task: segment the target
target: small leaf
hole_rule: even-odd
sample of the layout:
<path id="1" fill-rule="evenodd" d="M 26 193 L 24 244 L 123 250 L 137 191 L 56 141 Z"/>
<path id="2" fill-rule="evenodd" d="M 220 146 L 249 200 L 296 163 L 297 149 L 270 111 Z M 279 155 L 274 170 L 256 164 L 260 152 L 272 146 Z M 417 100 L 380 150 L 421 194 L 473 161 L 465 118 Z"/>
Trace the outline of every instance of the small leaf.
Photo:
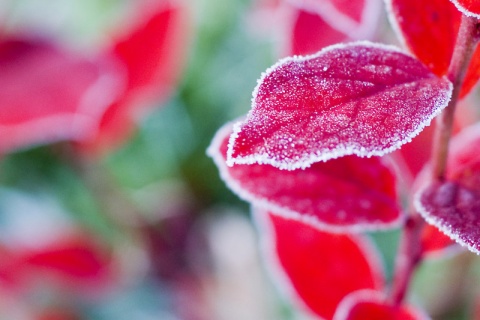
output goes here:
<path id="1" fill-rule="evenodd" d="M 370 290 L 362 290 L 353 293 L 348 296 L 342 301 L 337 310 L 333 319 L 334 320 L 387 320 L 426 320 L 430 318 L 424 314 L 424 313 L 406 306 L 393 306 L 387 301 L 381 292 Z"/>
<path id="2" fill-rule="evenodd" d="M 101 115 L 111 102 L 118 97 L 123 89 L 123 73 L 119 72 L 118 66 L 109 61 L 88 59 L 45 40 L 11 37 L 0 40 L 0 109 L 0 153 L 7 152 L 37 144 L 56 142 L 60 140 L 80 140 L 88 138 L 96 133 Z"/>
<path id="3" fill-rule="evenodd" d="M 480 125 L 476 125 L 463 131 L 452 140 L 451 145 L 450 158 L 447 165 L 446 181 L 434 181 L 417 194 L 415 204 L 416 208 L 430 224 L 435 226 L 451 238 L 475 253 L 480 254 L 480 155 L 478 151 L 480 147 Z"/>
<path id="4" fill-rule="evenodd" d="M 12 248 L 7 246 L 3 243 L 0 243 L 0 286 L 9 290 L 13 290 L 17 286 L 18 286 L 22 277 L 25 267 L 21 262 L 18 252 Z"/>
<path id="5" fill-rule="evenodd" d="M 417 209 L 429 223 L 434 225 L 450 237 L 473 252 L 480 254 L 480 218 L 478 214 L 480 211 L 480 192 L 467 188 L 456 182 L 447 181 L 445 182 L 437 182 L 432 184 L 422 192 L 416 204 Z"/>
<path id="6" fill-rule="evenodd" d="M 122 96 L 110 106 L 101 119 L 100 128 L 98 135 L 83 145 L 83 151 L 101 151 L 110 149 L 126 140 L 134 130 L 136 120 L 150 108 L 157 106 L 173 91 L 183 68 L 187 53 L 186 49 L 189 36 L 188 16 L 186 7 L 180 4 L 167 4 L 163 2 L 145 6 L 138 5 L 139 9 L 131 20 L 135 20 L 135 27 L 128 31 L 126 35 L 117 39 L 107 53 L 119 60 L 127 71 L 127 87 Z"/>
<path id="7" fill-rule="evenodd" d="M 52 243 L 35 249 L 25 250 L 20 253 L 23 266 L 28 267 L 32 274 L 53 276 L 68 284 L 77 286 L 78 287 L 87 284 L 106 284 L 113 274 L 112 261 L 112 255 L 105 250 L 105 248 L 92 238 L 83 234 L 79 235 L 74 234 L 58 239 L 57 243 Z"/>
<path id="8" fill-rule="evenodd" d="M 259 28 L 268 30 L 275 35 L 275 40 L 280 40 L 280 56 L 286 56 L 312 54 L 327 46 L 342 42 L 372 39 L 377 29 L 383 7 L 381 0 L 294 0 L 273 2 L 262 0 L 256 6 L 253 17 L 257 25 L 256 32 Z"/>
<path id="9" fill-rule="evenodd" d="M 429 257 L 443 256 L 446 252 L 459 251 L 456 250 L 459 246 L 450 238 L 433 226 L 431 225 L 426 225 L 422 232 L 421 239 L 422 252 Z"/>
<path id="10" fill-rule="evenodd" d="M 404 145 L 392 154 L 397 161 L 397 165 L 401 167 L 402 177 L 408 181 L 406 182 L 413 182 L 414 176 L 418 181 L 419 173 L 423 170 L 430 159 L 431 155 L 431 148 L 433 141 L 436 125 L 433 121 L 432 124 L 424 129 L 418 136 L 409 143 Z M 466 127 L 475 123 L 478 119 L 477 112 L 475 112 L 473 106 L 469 106 L 469 100 L 465 99 L 458 103 L 456 107 L 455 116 L 453 127 L 453 133 L 456 134 Z M 408 177 L 410 171 L 412 177 Z"/>
<path id="11" fill-rule="evenodd" d="M 395 178 L 391 170 L 381 158 L 361 158 L 354 156 L 345 157 L 326 162 L 315 163 L 310 168 L 291 171 L 281 170 L 272 166 L 255 164 L 249 165 L 236 165 L 230 168 L 226 164 L 226 156 L 229 136 L 232 131 L 232 123 L 220 128 L 207 152 L 214 160 L 220 171 L 222 177 L 228 186 L 242 198 L 264 208 L 290 218 L 308 223 L 317 228 L 331 232 L 344 232 L 385 229 L 393 227 L 400 221 L 401 217 L 397 202 Z"/>
<path id="12" fill-rule="evenodd" d="M 308 167 L 313 163 L 353 154 L 364 157 L 383 155 L 398 148 L 418 134 L 447 104 L 451 95 L 452 85 L 448 80 L 438 78 L 418 61 L 393 47 L 364 42 L 331 46 L 312 56 L 288 58 L 279 62 L 264 74 L 254 92 L 252 108 L 245 121 L 236 125 L 228 148 L 228 165 L 257 163 L 266 164 L 289 170 Z"/>
<path id="13" fill-rule="evenodd" d="M 480 18 L 480 2 L 477 0 L 450 0 L 457 8 L 459 10 L 464 14 L 468 16 L 479 18 Z"/>
<path id="14" fill-rule="evenodd" d="M 287 55 L 300 55 L 311 54 L 325 47 L 333 44 L 350 40 L 344 33 L 332 27 L 318 14 L 302 10 L 298 10 L 297 16 L 295 18 L 291 37 L 290 41 L 291 41 Z"/>
<path id="15" fill-rule="evenodd" d="M 460 96 L 462 98 L 468 94 L 473 88 L 477 83 L 480 77 L 480 46 L 477 46 L 473 54 L 473 56 L 469 66 L 461 89 Z"/>
<path id="16" fill-rule="evenodd" d="M 121 60 L 128 71 L 128 93 L 137 90 L 153 90 L 157 93 L 167 89 L 175 83 L 180 69 L 183 64 L 183 59 L 186 54 L 184 50 L 188 34 L 186 8 L 176 4 L 156 4 L 152 6 L 140 6 L 136 16 L 136 26 L 122 38 L 115 42 L 111 52 Z"/>
<path id="17" fill-rule="evenodd" d="M 442 76 L 447 73 L 454 48 L 460 24 L 461 14 L 449 0 L 431 0 L 427 1 L 405 0 L 387 0 L 390 21 L 399 36 L 413 53 L 438 76 Z M 475 52 L 467 73 L 461 93 L 461 98 L 469 93 L 480 77 L 480 48 Z M 434 46 L 435 50 L 431 50 Z"/>
<path id="18" fill-rule="evenodd" d="M 344 235 L 322 232 L 298 221 L 290 220 L 262 210 L 254 210 L 254 216 L 260 225 L 264 248 L 264 252 L 268 262 L 277 281 L 295 301 L 305 306 L 319 316 L 327 319 L 331 319 L 339 302 L 349 293 L 362 289 L 371 289 L 382 290 L 384 284 L 383 273 L 376 250 L 365 236 L 357 235 Z"/>
<path id="19" fill-rule="evenodd" d="M 317 14 L 325 19 L 333 27 L 347 35 L 352 35 L 354 39 L 361 34 L 365 33 L 366 29 L 374 29 L 373 26 L 377 23 L 381 7 L 382 7 L 381 1 L 375 0 L 324 0 L 320 1 L 316 0 L 291 0 L 289 1 L 294 7 Z"/>

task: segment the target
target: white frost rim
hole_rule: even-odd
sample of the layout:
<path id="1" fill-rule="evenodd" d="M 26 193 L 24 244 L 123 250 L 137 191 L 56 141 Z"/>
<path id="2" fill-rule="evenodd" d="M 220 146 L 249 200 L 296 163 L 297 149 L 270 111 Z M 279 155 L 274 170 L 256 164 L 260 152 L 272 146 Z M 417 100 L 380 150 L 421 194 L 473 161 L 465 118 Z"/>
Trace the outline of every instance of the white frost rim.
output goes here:
<path id="1" fill-rule="evenodd" d="M 476 19 L 480 18 L 480 14 L 477 14 L 472 12 L 468 10 L 457 1 L 459 0 L 450 0 L 461 13 L 469 17 L 478 18 Z"/>
<path id="2" fill-rule="evenodd" d="M 359 148 L 354 146 L 339 146 L 325 154 L 310 154 L 296 161 L 287 161 L 281 162 L 271 158 L 266 154 L 254 154 L 247 156 L 233 158 L 233 148 L 235 141 L 242 129 L 242 122 L 235 123 L 232 135 L 230 137 L 227 155 L 227 165 L 232 166 L 235 164 L 269 164 L 278 168 L 287 170 L 304 169 L 310 166 L 315 162 L 326 161 L 348 155 L 356 155 L 361 157 L 382 156 L 398 149 L 404 144 L 409 142 L 422 131 L 425 127 L 430 125 L 431 121 L 448 105 L 453 87 L 452 83 L 445 77 L 443 78 L 448 84 L 448 91 L 441 97 L 439 105 L 437 105 L 435 111 L 422 122 L 419 124 L 418 128 L 398 141 L 395 145 L 383 150 L 376 150 L 368 151 L 363 148 Z M 357 41 L 344 44 L 338 44 L 326 47 L 320 51 L 312 55 L 288 57 L 280 60 L 275 64 L 266 70 L 257 81 L 257 85 L 252 93 L 251 108 L 246 117 L 245 122 L 249 121 L 253 116 L 253 110 L 259 90 L 265 78 L 286 64 L 293 62 L 302 62 L 319 57 L 331 51 L 346 48 L 359 46 L 382 49 L 388 51 L 401 53 L 413 58 L 413 55 L 395 46 L 375 43 L 368 41 Z"/>
<path id="3" fill-rule="evenodd" d="M 238 197 L 259 207 L 266 210 L 272 211 L 281 216 L 305 223 L 323 232 L 336 233 L 359 233 L 369 231 L 376 231 L 392 229 L 400 226 L 406 217 L 401 211 L 398 218 L 388 223 L 357 223 L 350 225 L 342 226 L 329 224 L 321 221 L 316 217 L 308 214 L 298 212 L 275 204 L 265 198 L 260 198 L 244 189 L 236 180 L 232 178 L 229 172 L 229 167 L 220 153 L 219 148 L 224 138 L 231 130 L 233 122 L 228 122 L 218 130 L 207 150 L 207 155 L 211 157 L 219 169 L 220 176 L 226 184 Z"/>
<path id="4" fill-rule="evenodd" d="M 473 247 L 467 243 L 462 239 L 461 239 L 460 235 L 456 233 L 452 230 L 445 226 L 441 219 L 439 219 L 432 215 L 430 213 L 423 205 L 421 201 L 421 197 L 424 192 L 430 185 L 428 185 L 417 192 L 414 197 L 414 207 L 422 216 L 428 223 L 434 226 L 447 236 L 449 237 L 462 246 L 466 248 L 470 251 L 480 256 L 480 250 Z"/>

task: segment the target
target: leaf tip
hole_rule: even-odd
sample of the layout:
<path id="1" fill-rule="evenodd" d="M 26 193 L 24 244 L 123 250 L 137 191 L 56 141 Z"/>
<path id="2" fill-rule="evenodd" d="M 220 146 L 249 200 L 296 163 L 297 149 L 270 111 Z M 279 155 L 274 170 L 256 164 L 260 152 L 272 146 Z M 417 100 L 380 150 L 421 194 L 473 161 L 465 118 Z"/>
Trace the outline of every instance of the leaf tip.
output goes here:
<path id="1" fill-rule="evenodd" d="M 425 219 L 425 221 L 435 227 L 444 234 L 459 244 L 475 254 L 480 255 L 480 250 L 479 248 L 480 244 L 468 243 L 475 240 L 474 237 L 471 237 L 467 234 L 462 234 L 459 230 L 455 230 L 453 225 L 451 225 L 451 221 L 446 221 L 432 213 L 424 204 L 423 200 L 423 196 L 433 187 L 434 188 L 439 187 L 431 184 L 430 184 L 425 187 L 415 194 L 413 203 L 415 208 L 420 215 Z M 455 186 L 455 182 L 451 182 L 441 185 L 444 189 L 451 186 Z"/>

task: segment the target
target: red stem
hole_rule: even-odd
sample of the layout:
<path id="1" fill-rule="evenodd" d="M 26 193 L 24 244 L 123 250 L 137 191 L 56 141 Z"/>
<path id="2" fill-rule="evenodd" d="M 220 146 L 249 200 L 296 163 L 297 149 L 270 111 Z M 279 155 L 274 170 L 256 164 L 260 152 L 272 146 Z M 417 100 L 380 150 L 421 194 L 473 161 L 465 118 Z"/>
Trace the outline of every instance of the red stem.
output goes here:
<path id="1" fill-rule="evenodd" d="M 479 23 L 478 19 L 462 15 L 462 19 L 455 47 L 447 74 L 448 79 L 453 83 L 453 90 L 451 99 L 447 107 L 437 119 L 437 125 L 433 145 L 432 161 L 433 165 L 432 178 L 443 180 L 445 176 L 448 152 L 448 147 L 452 132 L 455 109 L 466 73 L 476 45 L 479 39 Z M 409 216 L 404 226 L 402 237 L 396 261 L 394 280 L 390 298 L 391 303 L 395 305 L 401 304 L 405 297 L 413 274 L 416 268 L 422 260 L 421 233 L 425 224 L 422 218 L 418 214 L 414 213 Z"/>
<path id="2" fill-rule="evenodd" d="M 416 268 L 420 263 L 422 258 L 421 233 L 425 224 L 425 223 L 421 216 L 417 214 L 409 216 L 404 226 L 401 241 L 396 260 L 395 271 L 392 291 L 390 295 L 390 300 L 393 305 L 400 305 L 404 299 L 408 290 L 412 276 Z"/>
<path id="3" fill-rule="evenodd" d="M 453 90 L 450 102 L 443 112 L 437 118 L 437 125 L 434 138 L 432 155 L 433 171 L 433 177 L 440 180 L 444 179 L 445 175 L 449 143 L 451 137 L 456 106 L 465 76 L 477 42 L 478 42 L 478 19 L 462 15 L 461 23 L 455 47 L 447 74 L 448 79 L 453 83 Z"/>

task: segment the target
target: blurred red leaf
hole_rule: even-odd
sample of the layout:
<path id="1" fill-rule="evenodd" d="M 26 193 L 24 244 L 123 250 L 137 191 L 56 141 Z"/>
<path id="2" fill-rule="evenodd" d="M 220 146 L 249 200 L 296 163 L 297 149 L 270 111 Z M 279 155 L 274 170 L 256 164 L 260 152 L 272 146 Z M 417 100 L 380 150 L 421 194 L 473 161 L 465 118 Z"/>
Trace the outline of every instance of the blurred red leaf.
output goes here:
<path id="1" fill-rule="evenodd" d="M 404 0 L 390 0 L 386 2 L 390 8 L 390 20 L 409 49 L 426 65 L 437 75 L 442 76 L 446 74 L 449 66 L 456 40 L 460 24 L 461 13 L 455 7 L 450 0 L 432 0 L 426 1 Z M 475 53 L 467 73 L 461 94 L 463 98 L 473 87 L 477 82 L 480 76 L 480 48 L 478 48 Z"/>
<path id="2" fill-rule="evenodd" d="M 462 89 L 460 93 L 461 98 L 467 95 L 473 88 L 477 83 L 480 77 L 480 46 L 477 45 L 477 46 L 474 52 L 473 57 L 468 68 L 462 87 Z"/>
<path id="3" fill-rule="evenodd" d="M 87 141 L 83 147 L 85 151 L 97 151 L 102 152 L 118 145 L 130 136 L 135 127 L 135 123 L 141 115 L 150 108 L 157 106 L 172 92 L 177 83 L 187 56 L 186 46 L 189 35 L 189 20 L 187 7 L 177 2 L 164 1 L 148 6 L 139 6 L 134 26 L 127 34 L 116 41 L 110 50 L 109 54 L 117 58 L 123 64 L 127 71 L 127 88 L 121 97 L 104 113 L 98 135 L 92 141 Z"/>
<path id="4" fill-rule="evenodd" d="M 397 202 L 395 178 L 391 170 L 380 157 L 364 158 L 349 156 L 326 162 L 316 163 L 304 170 L 300 169 L 292 171 L 281 170 L 272 166 L 255 164 L 249 165 L 235 165 L 229 168 L 226 164 L 226 156 L 229 136 L 232 131 L 232 123 L 221 128 L 213 140 L 208 152 L 219 168 L 222 177 L 230 188 L 244 199 L 251 202 L 256 206 L 260 206 L 292 219 L 300 220 L 313 226 L 331 232 L 339 232 L 371 230 L 390 228 L 396 225 L 401 217 Z"/>
<path id="5" fill-rule="evenodd" d="M 394 47 L 363 42 L 345 45 L 328 47 L 314 56 L 288 58 L 279 62 L 264 74 L 254 92 L 252 107 L 245 121 L 235 126 L 228 150 L 228 164 L 270 164 L 283 169 L 305 168 L 314 163 L 353 154 L 361 156 L 382 155 L 398 148 L 418 134 L 447 104 L 451 93 L 451 82 L 435 76 L 417 60 L 400 52 Z"/>
<path id="6" fill-rule="evenodd" d="M 451 238 L 447 236 L 432 225 L 426 225 L 422 232 L 421 239 L 421 244 L 423 253 L 429 256 L 434 256 L 441 255 L 446 252 L 444 251 L 452 248 L 457 246 L 455 241 L 454 243 Z"/>
<path id="7" fill-rule="evenodd" d="M 255 210 L 254 214 L 262 229 L 262 234 L 265 247 L 265 255 L 269 258 L 270 266 L 280 285 L 284 285 L 286 291 L 294 297 L 297 302 L 305 305 L 316 314 L 327 319 L 331 319 L 340 301 L 348 294 L 360 289 L 372 289 L 381 290 L 384 283 L 383 274 L 377 253 L 374 248 L 366 238 L 360 235 L 344 235 L 322 232 L 310 226 L 299 221 L 293 221 L 265 211 Z"/>
<path id="8" fill-rule="evenodd" d="M 119 73 L 117 66 L 110 61 L 88 59 L 66 50 L 53 43 L 43 40 L 18 37 L 1 38 L 0 45 L 0 86 L 3 90 L 0 99 L 0 153 L 8 152 L 33 145 L 54 142 L 60 140 L 78 140 L 85 139 L 96 133 L 101 115 L 108 106 L 119 94 L 123 90 L 122 81 L 123 74 Z"/>
<path id="9" fill-rule="evenodd" d="M 346 35 L 351 35 L 353 39 L 358 37 L 359 33 L 364 33 L 366 28 L 371 29 L 376 24 L 382 3 L 376 0 L 294 0 L 290 0 L 290 3 L 297 8 L 317 14 L 325 19 L 335 28 L 339 30 L 343 30 Z"/>
<path id="10" fill-rule="evenodd" d="M 17 253 L 10 248 L 0 244 L 0 286 L 5 288 L 14 289 L 18 284 L 19 276 L 23 271 L 23 267 L 20 262 L 20 258 Z"/>
<path id="11" fill-rule="evenodd" d="M 409 143 L 405 144 L 398 150 L 394 154 L 395 159 L 399 160 L 402 168 L 402 175 L 409 183 L 414 181 L 414 178 L 418 176 L 430 159 L 436 123 L 434 120 L 430 126 L 425 127 L 423 131 Z M 456 134 L 466 127 L 475 123 L 478 119 L 477 112 L 473 111 L 475 107 L 470 105 L 469 100 L 466 99 L 457 104 L 456 108 L 453 131 Z M 411 177 L 408 177 L 410 171 Z"/>
<path id="12" fill-rule="evenodd" d="M 480 126 L 477 125 L 466 129 L 456 136 L 451 143 L 450 157 L 447 165 L 446 180 L 433 182 L 416 195 L 417 199 L 415 203 L 417 209 L 425 218 L 429 222 L 456 241 L 475 253 L 480 253 L 480 219 L 478 215 L 480 211 L 480 155 L 478 151 L 480 147 Z"/>
<path id="13" fill-rule="evenodd" d="M 341 303 L 333 319 L 334 320 L 387 320 L 426 320 L 429 318 L 424 314 L 407 306 L 394 306 L 388 303 L 381 292 L 370 290 L 362 290 L 353 293 L 346 297 Z"/>
<path id="14" fill-rule="evenodd" d="M 20 252 L 20 258 L 23 264 L 29 268 L 29 272 L 35 274 L 42 274 L 54 277 L 69 284 L 81 286 L 95 284 L 106 284 L 112 275 L 112 258 L 111 253 L 107 252 L 100 244 L 88 238 L 84 235 L 72 235 L 61 239 L 57 242 L 34 249 L 24 250 Z"/>
<path id="15" fill-rule="evenodd" d="M 284 0 L 277 1 L 257 0 L 254 4 L 253 20 L 256 35 L 259 29 L 266 30 L 273 34 L 273 38 L 280 41 L 280 56 L 304 55 L 312 54 L 329 45 L 354 40 L 367 40 L 372 39 L 379 21 L 380 14 L 383 10 L 383 3 L 378 0 Z"/>
<path id="16" fill-rule="evenodd" d="M 318 14 L 302 10 L 298 10 L 297 14 L 294 20 L 294 24 L 292 32 L 291 41 L 287 55 L 304 55 L 313 53 L 329 45 L 349 40 L 350 38 L 340 31 L 331 26 Z"/>

